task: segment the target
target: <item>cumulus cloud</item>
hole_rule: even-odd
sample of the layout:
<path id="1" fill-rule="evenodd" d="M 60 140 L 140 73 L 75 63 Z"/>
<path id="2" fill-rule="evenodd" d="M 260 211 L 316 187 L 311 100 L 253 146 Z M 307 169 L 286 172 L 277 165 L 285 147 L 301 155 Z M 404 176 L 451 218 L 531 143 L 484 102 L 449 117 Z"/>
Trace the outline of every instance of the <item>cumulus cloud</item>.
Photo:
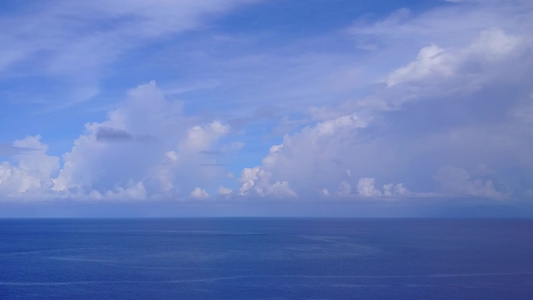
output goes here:
<path id="1" fill-rule="evenodd" d="M 292 190 L 287 181 L 276 181 L 272 184 L 270 181 L 271 174 L 268 172 L 258 167 L 246 168 L 242 171 L 240 181 L 242 184 L 239 190 L 239 195 L 244 196 L 251 194 L 249 193 L 262 197 L 268 196 L 281 197 L 294 197 L 298 195 Z"/>
<path id="2" fill-rule="evenodd" d="M 403 184 L 396 184 L 388 183 L 390 184 L 385 184 L 383 187 L 383 195 L 386 196 L 404 196 L 411 195 L 413 194 L 409 191 L 407 189 Z"/>
<path id="3" fill-rule="evenodd" d="M 373 178 L 360 178 L 357 185 L 357 191 L 359 195 L 366 197 L 377 197 L 382 195 L 381 191 L 377 190 L 375 187 L 375 179 Z"/>
<path id="4" fill-rule="evenodd" d="M 280 95 L 284 105 L 266 106 L 251 117 L 239 119 L 231 111 L 213 112 L 217 117 L 194 117 L 183 113 L 180 102 L 170 99 L 152 82 L 133 89 L 125 100 L 101 122 L 88 123 L 70 151 L 63 155 L 63 166 L 59 167 L 58 159 L 45 154 L 46 150 L 35 137 L 10 145 L 0 146 L 0 154 L 13 156 L 12 160 L 1 163 L 0 190 L 15 196 L 41 190 L 53 191 L 49 195 L 100 199 L 117 198 L 145 199 L 150 198 L 208 197 L 207 191 L 228 197 L 292 197 L 330 199 L 335 197 L 364 198 L 419 196 L 438 191 L 443 195 L 493 198 L 497 199 L 518 195 L 529 195 L 532 183 L 533 111 L 533 71 L 531 20 L 531 5 L 524 0 L 506 4 L 495 0 L 485 5 L 482 1 L 472 1 L 468 4 L 437 4 L 434 9 L 417 12 L 402 9 L 380 20 L 360 19 L 346 32 L 356 43 L 365 43 L 365 53 L 357 70 L 348 70 L 345 63 L 356 57 L 349 53 L 331 62 L 325 56 L 292 57 L 286 60 L 269 53 L 252 55 L 225 62 L 235 68 L 260 69 L 272 61 L 264 62 L 264 58 L 277 59 L 291 67 L 319 59 L 325 62 L 313 68 L 313 75 L 288 82 L 284 79 L 267 86 L 263 80 L 257 80 L 265 90 L 272 86 L 273 99 Z M 141 39 L 155 38 L 196 27 L 209 12 L 226 11 L 223 1 L 208 2 L 208 8 L 187 1 L 179 4 L 162 3 L 151 5 L 136 3 L 129 7 L 119 7 L 118 3 L 73 4 L 68 10 L 83 4 L 92 12 L 104 11 L 103 19 L 116 16 L 117 26 L 110 26 L 109 36 L 117 38 L 117 44 L 124 41 L 123 33 L 136 29 Z M 343 81 L 340 94 L 324 88 L 310 99 L 303 91 L 325 71 L 335 74 L 329 82 Z M 75 56 L 86 53 L 73 51 L 87 43 L 88 48 L 111 47 L 101 53 L 110 53 L 111 61 L 125 49 L 113 44 L 106 46 L 97 38 L 93 40 L 82 35 L 82 41 L 74 40 L 75 47 L 69 50 Z M 44 62 L 53 74 L 70 74 L 68 61 L 78 61 L 77 57 L 60 57 L 54 54 Z M 228 169 L 227 154 L 243 149 L 254 158 L 239 161 L 239 169 Z M 32 51 L 5 57 L 4 72 L 14 63 L 29 63 Z M 239 127 L 239 135 L 247 138 L 246 143 L 230 140 L 231 129 L 228 123 Z M 182 20 L 172 13 L 179 5 L 187 6 Z M 130 16 L 142 16 L 131 28 L 125 26 Z M 245 94 L 261 102 L 261 90 Z M 81 69 L 90 68 L 93 62 L 88 59 Z M 257 123 L 266 137 L 258 137 Z M 254 161 L 260 150 L 268 154 Z M 235 180 L 233 173 L 242 170 L 240 178 Z M 106 63 L 95 58 L 99 68 Z M 269 71 L 279 78 L 279 69 Z M 272 75 L 258 72 L 261 79 Z M 276 119 L 279 127 L 270 128 Z M 457 18 L 464 22 L 449 22 Z"/>
<path id="5" fill-rule="evenodd" d="M 209 194 L 205 190 L 198 187 L 197 187 L 191 192 L 190 197 L 197 199 L 205 199 L 209 198 Z"/>
<path id="6" fill-rule="evenodd" d="M 316 114 L 316 109 L 309 111 L 318 122 L 284 137 L 282 143 L 272 146 L 259 169 L 266 174 L 271 182 L 286 181 L 298 195 L 324 195 L 323 190 L 312 188 L 319 185 L 327 191 L 336 189 L 338 196 L 351 194 L 350 174 L 360 179 L 357 183 L 358 196 L 381 197 L 416 195 L 427 195 L 433 184 L 431 177 L 445 164 L 458 164 L 481 165 L 486 161 L 494 161 L 494 177 L 505 178 L 509 186 L 514 185 L 520 195 L 519 179 L 516 174 L 523 174 L 528 167 L 533 165 L 533 158 L 527 153 L 533 142 L 529 114 L 525 113 L 530 102 L 532 60 L 530 55 L 532 36 L 515 23 L 505 26 L 508 30 L 491 26 L 480 21 L 477 27 L 468 29 L 469 33 L 458 41 L 451 42 L 444 38 L 448 29 L 437 32 L 437 43 L 422 46 L 415 60 L 390 72 L 384 81 L 384 85 L 373 97 L 347 101 L 336 111 L 330 107 L 327 113 Z M 492 181 L 465 180 L 458 183 L 443 184 L 445 192 L 493 198 L 503 197 L 504 193 L 493 187 Z M 394 22 L 406 25 L 399 30 L 424 36 L 428 33 L 424 27 L 425 22 L 431 23 L 430 27 L 439 25 L 440 19 L 432 21 L 425 16 L 413 16 L 406 12 L 396 16 Z M 391 34 L 395 31 L 384 23 L 373 27 L 358 27 L 356 33 L 383 37 L 387 32 Z M 389 182 L 410 182 L 409 186 L 425 192 L 408 191 L 404 184 L 386 184 L 381 188 L 376 188 L 374 177 Z M 435 12 L 431 13 L 447 15 L 449 11 Z M 248 188 L 253 180 L 243 184 Z M 344 109 L 344 115 L 337 114 Z M 445 180 L 438 176 L 441 183 Z"/>
<path id="7" fill-rule="evenodd" d="M 524 50 L 522 46 L 522 38 L 505 32 L 500 29 L 491 29 L 482 31 L 470 45 L 463 49 L 448 50 L 440 48 L 435 45 L 428 46 L 421 49 L 416 60 L 408 65 L 397 70 L 390 74 L 387 81 L 388 86 L 392 86 L 401 82 L 406 82 L 420 80 L 437 75 L 442 76 L 461 75 L 456 72 L 465 69 L 467 64 L 471 64 L 472 62 L 483 61 L 486 66 L 490 66 L 490 63 L 496 62 L 502 60 L 518 51 Z"/>
<path id="8" fill-rule="evenodd" d="M 357 192 L 359 196 L 366 197 L 383 197 L 402 196 L 415 195 L 406 189 L 403 184 L 396 184 L 390 183 L 383 185 L 383 189 L 381 190 L 375 186 L 375 178 L 359 178 L 357 185 Z"/>
<path id="9" fill-rule="evenodd" d="M 403 184 L 385 184 L 382 190 L 375 187 L 375 179 L 361 176 L 369 173 L 391 178 L 391 171 L 386 164 L 394 164 L 394 152 L 396 147 L 388 147 L 380 141 L 369 140 L 366 131 L 369 124 L 373 121 L 351 114 L 320 122 L 313 126 L 309 126 L 290 136 L 286 135 L 282 143 L 271 147 L 269 153 L 263 160 L 263 166 L 250 169 L 244 169 L 241 178 L 242 184 L 240 194 L 246 194 L 252 190 L 261 195 L 265 195 L 269 188 L 268 182 L 286 182 L 296 194 L 300 196 L 313 197 L 318 196 L 329 197 L 333 189 L 338 197 L 385 197 L 413 195 Z M 351 178 L 355 176 L 360 179 L 354 183 Z M 323 186 L 315 190 L 313 186 Z M 356 194 L 352 189 L 355 184 Z"/>
<path id="10" fill-rule="evenodd" d="M 445 50 L 440 48 L 435 45 L 432 45 L 427 47 L 422 48 L 419 53 L 416 61 L 411 63 L 408 65 L 397 70 L 390 74 L 386 82 L 389 87 L 396 85 L 400 83 L 423 79 L 424 78 L 430 75 L 437 74 L 445 76 L 447 75 L 451 75 L 452 71 L 451 67 L 444 56 Z"/>
<path id="11" fill-rule="evenodd" d="M 153 81 L 131 91 L 126 100 L 119 108 L 110 112 L 105 122 L 86 124 L 86 132 L 75 141 L 72 151 L 63 155 L 64 165 L 59 174 L 54 180 L 53 190 L 62 194 L 76 196 L 88 195 L 95 191 L 104 197 L 121 197 L 129 194 L 135 199 L 159 196 L 170 197 L 182 189 L 198 183 L 202 179 L 207 180 L 224 174 L 211 168 L 198 168 L 202 165 L 221 165 L 216 162 L 217 157 L 201 155 L 216 145 L 218 139 L 229 132 L 229 128 L 217 120 L 201 125 L 195 125 L 193 121 L 183 116 L 180 102 L 167 100 Z"/>
<path id="12" fill-rule="evenodd" d="M 212 142 L 228 132 L 230 127 L 223 125 L 219 121 L 214 121 L 208 125 L 202 126 L 195 126 L 189 129 L 187 135 L 187 140 L 184 149 L 195 151 L 206 154 L 206 149 L 210 146 Z"/>
<path id="13" fill-rule="evenodd" d="M 103 193 L 93 189 L 86 194 L 82 195 L 77 195 L 81 198 L 92 200 L 119 200 L 123 201 L 138 200 L 143 200 L 147 198 L 147 192 L 142 182 L 133 183 L 133 181 L 129 181 L 125 186 L 116 186 L 112 189 L 108 190 Z"/>
<path id="14" fill-rule="evenodd" d="M 232 193 L 232 189 L 224 187 L 225 186 L 219 186 L 218 191 L 218 195 L 224 196 L 229 195 L 233 194 Z"/>
<path id="15" fill-rule="evenodd" d="M 360 42 L 375 44 L 377 48 L 373 51 L 387 66 L 395 66 L 395 70 L 381 80 L 388 87 L 397 87 L 385 96 L 374 97 L 370 104 L 376 105 L 380 102 L 386 102 L 385 107 L 397 109 L 405 101 L 440 95 L 452 96 L 453 93 L 463 93 L 481 89 L 497 78 L 517 78 L 531 61 L 527 52 L 531 47 L 531 33 L 527 25 L 531 19 L 531 4 L 526 1 L 471 1 L 467 4 L 437 6 L 431 9 L 420 12 L 414 12 L 407 9 L 401 9 L 385 18 L 375 21 L 363 18 L 354 23 L 349 32 Z M 417 59 L 407 64 L 410 58 L 418 53 Z M 454 22 L 449 20 L 463 19 L 465 22 Z M 395 49 L 392 57 L 387 49 Z M 526 66 L 519 64 L 526 61 Z"/>
<path id="16" fill-rule="evenodd" d="M 293 186 L 303 191 L 314 184 L 324 183 L 328 184 L 327 188 L 335 190 L 338 183 L 346 174 L 346 166 L 341 162 L 346 159 L 350 160 L 353 158 L 347 148 L 354 140 L 345 136 L 357 136 L 357 132 L 367 124 L 366 120 L 356 115 L 344 115 L 334 119 L 322 121 L 313 126 L 307 126 L 301 131 L 291 136 L 287 135 L 283 138 L 282 144 L 272 146 L 268 154 L 263 160 L 263 166 L 261 170 L 268 173 L 282 181 L 288 181 Z"/>
<path id="17" fill-rule="evenodd" d="M 52 185 L 52 176 L 55 176 L 59 168 L 59 158 L 54 156 L 50 156 L 46 154 L 48 147 L 40 141 L 41 136 L 29 136 L 24 139 L 13 142 L 13 149 L 33 149 L 30 151 L 22 151 L 14 155 L 13 163 L 3 161 L 0 165 L 0 192 L 4 195 L 10 197 L 21 197 L 25 195 L 43 198 Z"/>

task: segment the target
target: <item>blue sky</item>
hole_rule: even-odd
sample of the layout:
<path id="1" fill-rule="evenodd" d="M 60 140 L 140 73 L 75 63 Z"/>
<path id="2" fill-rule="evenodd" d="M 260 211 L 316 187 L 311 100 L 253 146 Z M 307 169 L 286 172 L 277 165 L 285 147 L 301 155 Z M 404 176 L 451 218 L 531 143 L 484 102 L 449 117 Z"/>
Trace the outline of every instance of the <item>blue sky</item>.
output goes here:
<path id="1" fill-rule="evenodd" d="M 532 216 L 533 212 L 533 79 L 533 4 L 523 0 L 385 1 L 286 1 L 236 0 L 185 1 L 93 1 L 86 3 L 58 0 L 2 3 L 0 10 L 0 37 L 0 216 L 150 216 L 195 215 L 402 216 Z"/>

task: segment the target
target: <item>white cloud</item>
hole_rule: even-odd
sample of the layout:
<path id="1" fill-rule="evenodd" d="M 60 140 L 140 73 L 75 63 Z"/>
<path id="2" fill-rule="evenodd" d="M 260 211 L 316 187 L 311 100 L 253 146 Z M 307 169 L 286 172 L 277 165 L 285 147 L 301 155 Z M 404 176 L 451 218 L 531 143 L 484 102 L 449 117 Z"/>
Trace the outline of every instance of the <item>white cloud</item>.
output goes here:
<path id="1" fill-rule="evenodd" d="M 520 48 L 525 41 L 521 37 L 509 34 L 500 29 L 496 29 L 483 30 L 473 43 L 463 52 L 467 55 L 481 56 L 488 61 L 494 61 L 507 58 L 505 56 L 511 55 Z"/>
<path id="2" fill-rule="evenodd" d="M 0 164 L 0 191 L 4 196 L 13 197 L 20 197 L 24 195 L 37 196 L 41 198 L 52 185 L 51 177 L 55 175 L 59 169 L 59 158 L 54 156 L 50 156 L 46 154 L 48 147 L 40 142 L 41 136 L 29 136 L 24 139 L 15 141 L 12 146 L 21 149 L 26 149 L 25 151 L 15 154 L 13 158 L 14 164 L 5 161 Z"/>
<path id="3" fill-rule="evenodd" d="M 286 135 L 282 144 L 271 146 L 268 156 L 264 157 L 262 167 L 248 168 L 243 170 L 241 178 L 242 185 L 240 191 L 240 195 L 247 195 L 250 190 L 261 196 L 265 196 L 269 190 L 269 182 L 286 182 L 297 195 L 311 197 L 318 194 L 329 196 L 329 190 L 336 190 L 339 197 L 347 197 L 352 195 L 352 185 L 349 180 L 353 176 L 368 172 L 377 174 L 375 170 L 387 171 L 387 164 L 392 157 L 381 144 L 365 143 L 359 135 L 359 131 L 364 131 L 368 122 L 354 115 L 347 115 L 317 123 L 314 127 L 309 126 L 291 136 Z M 357 184 L 357 191 L 359 196 L 378 197 L 403 196 L 411 194 L 402 184 L 393 184 L 385 185 L 383 192 L 374 187 L 375 179 L 362 177 Z M 321 190 L 314 191 L 312 187 L 319 185 L 327 185 Z"/>
<path id="4" fill-rule="evenodd" d="M 358 42 L 375 44 L 377 47 L 372 56 L 382 60 L 381 68 L 392 67 L 397 69 L 382 78 L 382 82 L 395 89 L 380 95 L 376 95 L 370 103 L 383 105 L 383 101 L 387 102 L 386 108 L 398 109 L 404 101 L 443 95 L 449 96 L 453 94 L 478 90 L 497 78 L 512 78 L 522 71 L 511 74 L 513 69 L 524 70 L 529 63 L 522 65 L 518 62 L 522 60 L 531 61 L 526 53 L 531 46 L 532 37 L 529 24 L 532 17 L 530 1 L 497 1 L 476 1 L 463 5 L 438 5 L 431 9 L 420 12 L 414 12 L 402 9 L 383 19 L 371 22 L 364 18 L 357 21 L 349 31 Z M 418 57 L 415 61 L 407 63 L 417 53 Z M 392 56 L 390 49 L 395 49 Z M 453 22 L 459 19 L 463 22 Z"/>
<path id="5" fill-rule="evenodd" d="M 389 87 L 402 83 L 422 79 L 430 75 L 438 74 L 444 76 L 451 75 L 453 71 L 445 53 L 445 50 L 433 45 L 422 48 L 419 53 L 416 61 L 411 63 L 410 64 L 395 71 L 388 76 L 387 83 Z"/>
<path id="6" fill-rule="evenodd" d="M 308 126 L 292 136 L 286 135 L 282 144 L 271 147 L 270 152 L 263 160 L 263 170 L 278 180 L 290 182 L 290 186 L 302 191 L 309 190 L 309 186 L 321 183 L 328 184 L 327 188 L 335 190 L 338 183 L 346 174 L 346 165 L 342 166 L 344 161 L 355 158 L 349 154 L 348 145 L 352 142 L 358 131 L 366 126 L 367 121 L 355 115 L 344 115 L 331 120 L 326 120 L 318 123 L 314 126 Z"/>
<path id="7" fill-rule="evenodd" d="M 533 179 L 528 175 L 533 163 L 530 149 L 533 145 L 532 58 L 531 10 L 526 2 L 511 5 L 501 2 L 501 7 L 470 0 L 472 6 L 447 4 L 425 12 L 413 12 L 403 9 L 378 22 L 358 21 L 349 31 L 357 41 L 366 44 L 367 52 L 336 54 L 304 54 L 285 57 L 285 53 L 255 52 L 222 62 L 212 59 L 205 65 L 220 67 L 218 84 L 255 104 L 276 101 L 275 105 L 258 111 L 240 123 L 239 133 L 252 140 L 251 135 L 266 134 L 249 144 L 227 140 L 231 130 L 223 118 L 233 119 L 235 106 L 222 103 L 211 112 L 218 118 L 189 117 L 183 114 L 181 104 L 165 96 L 153 82 L 132 90 L 124 103 L 109 113 L 105 121 L 86 124 L 86 130 L 63 157 L 64 164 L 58 176 L 59 164 L 56 158 L 45 155 L 40 144 L 31 139 L 2 147 L 0 151 L 16 156 L 14 161 L 0 164 L 0 191 L 15 195 L 53 189 L 53 195 L 100 199 L 117 198 L 171 198 L 203 195 L 217 187 L 219 195 L 237 194 L 243 197 L 303 197 L 315 196 L 370 197 L 397 197 L 421 195 L 408 191 L 403 182 L 414 191 L 433 191 L 436 187 L 432 175 L 440 184 L 444 194 L 495 198 L 526 194 Z M 89 33 L 78 36 L 67 29 L 72 45 L 62 37 L 51 45 L 36 45 L 35 49 L 51 54 L 42 59 L 44 73 L 87 81 L 76 74 L 94 73 L 140 42 L 200 27 L 207 14 L 223 12 L 240 2 L 165 2 L 150 4 L 138 1 L 126 6 L 121 1 L 74 4 L 57 10 L 81 18 L 78 25 Z M 270 138 L 270 149 L 259 165 L 245 158 L 238 165 L 245 162 L 257 167 L 242 170 L 239 187 L 234 191 L 224 187 L 234 176 L 225 169 L 224 155 L 241 149 L 257 156 L 257 147 Z M 21 53 L 6 53 L 0 60 L 0 70 L 9 71 L 14 64 L 30 64 L 34 50 L 9 32 L 0 33 L 0 41 L 12 41 Z M 102 33 L 95 36 L 86 19 L 100 18 L 98 12 L 107 23 Z M 45 43 L 63 30 L 39 30 L 36 44 Z M 261 134 L 255 126 L 245 127 L 260 119 L 269 121 L 261 124 Z M 234 98 L 217 90 L 212 94 L 221 99 Z M 295 44 L 286 47 L 299 54 L 302 48 Z M 268 128 L 276 119 L 280 125 L 271 133 Z M 31 23 L 22 31 L 31 32 L 38 25 Z M 58 25 L 44 24 L 43 29 L 64 25 L 62 18 Z M 85 6 L 82 17 L 74 8 Z M 292 70 L 280 79 L 280 70 Z M 465 166 L 461 168 L 440 168 L 445 165 Z M 194 102 L 192 112 L 204 105 Z M 226 80 L 228 73 L 239 75 Z M 204 58 L 205 52 L 194 54 Z"/>
<path id="8" fill-rule="evenodd" d="M 383 195 L 386 196 L 403 196 L 412 195 L 412 193 L 411 192 L 407 190 L 403 184 L 396 184 L 388 183 L 390 184 L 385 184 L 383 187 Z"/>
<path id="9" fill-rule="evenodd" d="M 195 126 L 190 129 L 187 134 L 187 139 L 185 147 L 191 150 L 196 151 L 206 150 L 213 142 L 225 134 L 229 133 L 229 127 L 221 124 L 219 121 L 215 121 L 205 126 Z"/>
<path id="10" fill-rule="evenodd" d="M 519 188 L 515 174 L 500 174 L 497 169 L 512 166 L 517 173 L 524 172 L 533 162 L 529 153 L 533 136 L 526 107 L 530 100 L 533 59 L 528 54 L 532 46 L 532 36 L 519 23 L 503 24 L 500 29 L 482 20 L 477 20 L 478 14 L 466 14 L 465 19 L 474 18 L 475 23 L 455 40 L 449 40 L 451 32 L 460 32 L 461 28 L 443 28 L 435 33 L 435 43 L 428 43 L 429 28 L 445 26 L 443 20 L 451 12 L 446 9 L 421 16 L 413 16 L 406 12 L 398 15 L 393 23 L 400 24 L 400 34 L 412 33 L 423 43 L 415 60 L 390 72 L 385 78 L 386 85 L 369 98 L 349 100 L 337 107 L 326 107 L 309 109 L 310 118 L 319 122 L 283 137 L 283 143 L 272 146 L 258 171 L 264 172 L 270 182 L 286 181 L 298 195 L 318 195 L 321 191 L 312 187 L 319 186 L 346 196 L 352 192 L 347 187 L 352 185 L 346 177 L 361 178 L 356 189 L 360 196 L 381 197 L 394 197 L 410 195 L 430 195 L 432 185 L 431 176 L 444 164 L 463 164 L 478 165 L 486 161 L 498 161 L 495 172 L 500 177 L 505 176 Z M 502 196 L 492 191 L 491 181 L 474 182 L 468 195 Z M 375 36 L 394 35 L 396 30 L 389 24 L 377 24 L 364 33 Z M 409 189 L 425 191 L 424 193 L 411 192 L 402 184 L 385 184 L 382 189 L 375 187 L 374 177 L 387 182 L 409 182 Z M 248 180 L 243 183 L 244 190 L 251 189 L 256 180 Z M 437 14 L 441 16 L 433 21 L 428 17 Z M 482 11 L 484 17 L 496 12 Z M 376 105 L 361 104 L 365 102 L 380 102 Z"/>
<path id="11" fill-rule="evenodd" d="M 375 187 L 375 178 L 365 178 L 367 177 L 358 179 L 357 189 L 358 195 L 365 197 L 385 197 L 400 196 L 415 195 L 407 190 L 403 184 L 396 184 L 390 183 L 383 185 L 383 190 L 379 190 L 379 189 Z"/>
<path id="12" fill-rule="evenodd" d="M 251 191 L 256 195 L 262 197 L 268 196 L 283 197 L 295 197 L 298 195 L 290 188 L 288 181 L 275 181 L 274 183 L 270 183 L 271 174 L 259 167 L 255 167 L 253 168 L 246 168 L 242 171 L 240 181 L 242 184 L 239 190 L 239 195 L 244 196 L 249 195 Z"/>
<path id="13" fill-rule="evenodd" d="M 194 125 L 194 120 L 182 116 L 180 103 L 166 99 L 153 81 L 131 91 L 126 101 L 117 109 L 110 112 L 105 122 L 86 124 L 86 132 L 75 141 L 72 151 L 63 155 L 64 165 L 54 183 L 53 190 L 69 196 L 80 196 L 89 194 L 94 190 L 102 195 L 111 197 L 129 194 L 136 199 L 146 197 L 169 197 L 201 182 L 224 176 L 224 171 L 200 166 L 215 164 L 218 157 L 204 155 L 199 151 L 211 149 L 221 137 L 229 132 L 229 128 L 218 121 L 213 121 L 204 125 Z"/>
<path id="14" fill-rule="evenodd" d="M 475 92 L 481 90 L 492 81 L 504 79 L 513 70 L 508 66 L 512 64 L 519 68 L 514 71 L 524 70 L 525 66 L 521 65 L 525 62 L 526 66 L 532 63 L 530 59 L 523 60 L 527 50 L 531 45 L 525 36 L 519 36 L 507 33 L 500 29 L 493 29 L 483 31 L 469 44 L 463 47 L 448 49 L 441 48 L 437 45 L 426 46 L 421 49 L 416 60 L 403 67 L 401 67 L 390 73 L 385 81 L 389 90 L 384 92 L 383 96 L 389 103 L 389 107 L 397 108 L 405 102 L 419 99 L 425 97 L 451 97 L 455 95 Z"/>
<path id="15" fill-rule="evenodd" d="M 366 197 L 378 197 L 382 195 L 381 191 L 377 190 L 375 187 L 375 179 L 373 178 L 360 178 L 357 185 L 357 191 L 359 195 Z"/>
<path id="16" fill-rule="evenodd" d="M 219 186 L 218 191 L 218 195 L 224 196 L 229 195 L 233 194 L 232 193 L 232 189 L 224 187 L 225 186 Z"/>
<path id="17" fill-rule="evenodd" d="M 198 187 L 197 187 L 191 192 L 190 197 L 197 199 L 208 199 L 209 197 L 209 195 L 205 190 Z"/>
<path id="18" fill-rule="evenodd" d="M 239 189 L 239 193 L 240 195 L 244 195 L 248 194 L 250 190 L 254 189 L 255 183 L 259 176 L 267 176 L 262 174 L 265 172 L 258 167 L 254 167 L 256 168 L 246 168 L 242 171 L 240 180 L 242 184 L 241 188 Z M 261 195 L 263 195 L 264 194 L 262 190 L 263 189 L 258 189 L 255 187 L 256 191 Z"/>
<path id="19" fill-rule="evenodd" d="M 86 124 L 86 134 L 80 136 L 75 142 L 71 152 L 67 153 L 63 156 L 64 166 L 59 175 L 54 181 L 54 191 L 66 191 L 75 189 L 81 192 L 87 192 L 92 189 L 96 189 L 103 193 L 117 185 L 123 185 L 129 182 L 142 180 L 155 171 L 154 167 L 165 160 L 166 153 L 171 153 L 171 144 L 177 145 L 179 137 L 183 135 L 183 129 L 179 128 L 182 122 L 181 118 L 181 107 L 179 103 L 167 101 L 157 88 L 154 82 L 133 89 L 125 103 L 119 108 L 109 113 L 108 120 L 101 123 Z M 134 138 L 115 142 L 99 139 L 97 134 L 101 128 L 108 128 L 118 131 L 125 132 Z"/>

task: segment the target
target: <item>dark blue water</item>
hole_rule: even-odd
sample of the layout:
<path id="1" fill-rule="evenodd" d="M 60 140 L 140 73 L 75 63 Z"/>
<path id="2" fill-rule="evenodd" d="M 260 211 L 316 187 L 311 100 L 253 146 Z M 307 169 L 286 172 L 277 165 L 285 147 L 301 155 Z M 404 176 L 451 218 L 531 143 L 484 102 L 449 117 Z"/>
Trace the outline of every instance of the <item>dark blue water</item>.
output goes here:
<path id="1" fill-rule="evenodd" d="M 80 220 L 50 219 L 0 220 L 0 299 L 529 299 L 533 299 L 533 220 L 527 220 L 320 219 L 166 219 Z"/>

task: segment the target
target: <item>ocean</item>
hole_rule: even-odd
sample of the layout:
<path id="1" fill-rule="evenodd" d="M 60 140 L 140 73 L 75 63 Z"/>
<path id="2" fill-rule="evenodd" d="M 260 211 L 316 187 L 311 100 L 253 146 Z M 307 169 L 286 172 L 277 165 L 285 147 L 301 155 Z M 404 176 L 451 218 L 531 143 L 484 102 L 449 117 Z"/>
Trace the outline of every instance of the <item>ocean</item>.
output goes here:
<path id="1" fill-rule="evenodd" d="M 361 219 L 295 218 L 178 218 L 170 219 L 0 219 L 0 299 L 410 299 L 533 299 L 533 220 L 521 219 Z"/>

